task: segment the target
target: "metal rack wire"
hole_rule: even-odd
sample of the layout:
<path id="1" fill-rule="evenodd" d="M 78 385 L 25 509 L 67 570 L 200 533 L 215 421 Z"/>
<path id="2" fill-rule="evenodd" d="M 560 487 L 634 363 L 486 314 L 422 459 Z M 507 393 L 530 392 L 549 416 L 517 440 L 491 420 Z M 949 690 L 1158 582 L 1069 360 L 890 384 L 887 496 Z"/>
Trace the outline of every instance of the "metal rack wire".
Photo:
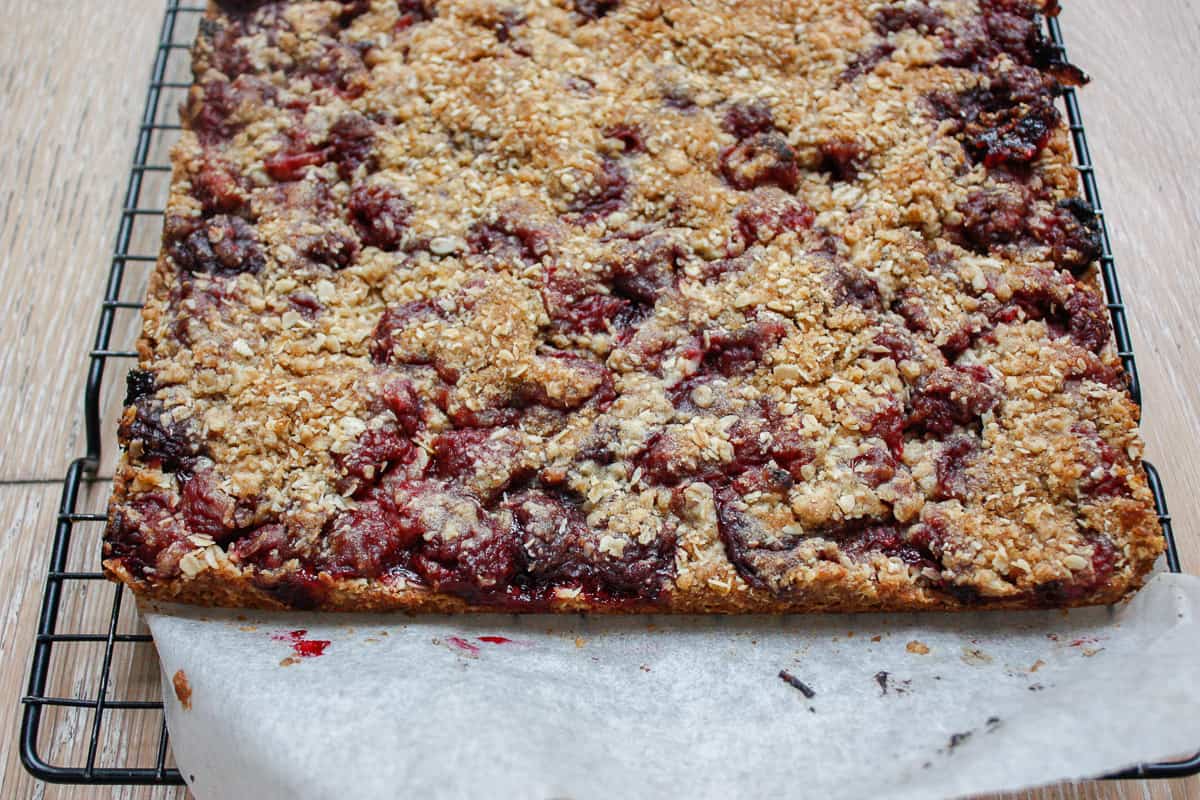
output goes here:
<path id="1" fill-rule="evenodd" d="M 134 331 L 140 302 L 121 298 L 128 270 L 139 264 L 148 271 L 158 258 L 155 252 L 134 252 L 134 230 L 139 220 L 160 218 L 167 184 L 161 181 L 160 191 L 145 189 L 149 177 L 160 174 L 164 182 L 171 168 L 160 156 L 180 125 L 159 120 L 165 93 L 188 88 L 189 81 L 168 79 L 186 73 L 190 32 L 205 7 L 167 0 L 123 206 L 88 372 L 85 395 L 86 455 L 72 462 L 64 479 L 42 604 L 20 734 L 20 751 L 23 764 L 34 776 L 51 783 L 183 785 L 183 775 L 170 764 L 169 739 L 155 677 L 144 698 L 127 698 L 116 689 L 122 663 L 113 656 L 119 648 L 153 648 L 151 637 L 142 628 L 128 632 L 130 613 L 123 615 L 124 587 L 106 582 L 101 572 L 70 569 L 72 546 L 88 548 L 86 562 L 93 565 L 106 514 L 79 511 L 80 493 L 94 480 L 100 463 L 104 431 L 113 421 L 103 419 L 105 378 L 110 361 L 136 359 L 136 352 L 112 346 L 120 314 L 130 315 L 124 327 Z M 1141 392 L 1122 298 L 1075 91 L 1067 88 L 1064 99 L 1085 195 L 1101 220 L 1103 249 L 1100 263 L 1119 353 L 1128 374 L 1133 398 L 1140 403 Z M 100 740 L 114 713 L 152 714 L 150 723 L 141 722 L 145 735 L 158 738 L 152 763 L 103 763 Z M 73 645 L 92 645 L 99 651 L 98 676 L 95 692 L 70 691 L 50 685 L 56 667 L 63 659 L 63 649 Z M 45 747 L 46 715 L 59 709 L 81 713 L 88 738 L 72 759 L 53 759 Z M 93 625 L 84 625 L 63 612 L 64 602 L 80 588 L 90 588 L 89 604 L 97 594 L 107 598 L 107 613 L 101 613 Z M 1110 778 L 1170 778 L 1200 773 L 1200 756 L 1183 761 L 1138 766 Z M 1172 572 L 1181 571 L 1171 524 L 1158 472 L 1147 462 L 1146 469 L 1167 544 L 1167 565 Z M 1047 20 L 1053 44 L 1065 55 L 1058 20 Z"/>

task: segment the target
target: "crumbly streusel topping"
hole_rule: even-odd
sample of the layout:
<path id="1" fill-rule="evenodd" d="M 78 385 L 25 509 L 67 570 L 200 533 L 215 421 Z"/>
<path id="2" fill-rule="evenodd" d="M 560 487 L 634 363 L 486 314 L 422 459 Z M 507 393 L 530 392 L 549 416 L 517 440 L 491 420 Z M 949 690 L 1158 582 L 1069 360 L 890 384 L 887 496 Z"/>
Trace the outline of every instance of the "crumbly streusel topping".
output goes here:
<path id="1" fill-rule="evenodd" d="M 868 600 L 894 586 L 963 603 L 999 600 L 1046 604 L 1085 600 L 1145 569 L 1160 547 L 1140 463 L 1141 444 L 1092 261 L 1099 255 L 1098 225 L 1077 192 L 1066 129 L 1053 100 L 1059 82 L 1081 79 L 1043 42 L 1033 0 L 715 2 L 672 0 L 354 0 L 286 3 L 225 0 L 202 25 L 158 269 L 147 302 L 140 371 L 133 374 L 120 437 L 127 448 L 105 552 L 150 584 L 229 565 L 290 604 L 317 604 L 329 577 L 425 587 L 483 603 L 536 604 L 558 595 L 653 602 L 678 592 L 747 593 L 801 600 L 822 585 L 839 584 Z"/>

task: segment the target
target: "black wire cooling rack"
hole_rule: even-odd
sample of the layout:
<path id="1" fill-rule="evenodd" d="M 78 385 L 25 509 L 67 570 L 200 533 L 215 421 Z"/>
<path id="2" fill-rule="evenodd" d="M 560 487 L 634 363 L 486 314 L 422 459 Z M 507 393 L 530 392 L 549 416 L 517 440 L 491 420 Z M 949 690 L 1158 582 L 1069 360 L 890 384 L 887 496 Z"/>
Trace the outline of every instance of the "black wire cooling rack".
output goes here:
<path id="1" fill-rule="evenodd" d="M 115 395 L 105 396 L 105 377 L 111 361 L 136 359 L 136 351 L 113 348 L 114 331 L 131 341 L 136 334 L 141 301 L 127 296 L 142 287 L 156 260 L 162 209 L 152 205 L 165 201 L 171 168 L 165 155 L 179 128 L 169 94 L 185 92 L 190 84 L 189 49 L 203 6 L 167 1 L 99 319 L 94 349 L 90 352 L 85 395 L 86 455 L 71 463 L 64 479 L 41 610 L 20 734 L 20 752 L 25 767 L 36 777 L 52 783 L 183 785 L 183 776 L 172 764 L 156 668 L 145 669 L 157 660 L 144 651 L 153 647 L 150 635 L 138 624 L 124 586 L 106 582 L 102 573 L 94 570 L 105 513 L 79 511 L 80 495 L 106 483 L 97 478 L 106 427 L 115 428 L 101 413 L 117 406 Z M 1064 98 L 1085 195 L 1101 220 L 1103 249 L 1100 261 L 1119 354 L 1129 377 L 1132 396 L 1140 404 L 1141 394 L 1126 316 L 1075 91 L 1067 88 Z M 1189 760 L 1138 766 L 1111 778 L 1173 778 L 1200 773 L 1199 754 Z M 1181 570 L 1160 477 L 1148 462 L 1146 469 L 1167 544 L 1166 563 L 1172 572 Z M 1049 36 L 1066 59 L 1057 19 L 1048 19 Z M 72 666 L 85 672 L 90 680 L 62 679 Z M 155 752 L 152 761 L 131 761 L 129 753 Z M 140 680 L 127 680 L 124 674 L 142 663 Z M 90 610 L 75 608 L 84 601 Z"/>

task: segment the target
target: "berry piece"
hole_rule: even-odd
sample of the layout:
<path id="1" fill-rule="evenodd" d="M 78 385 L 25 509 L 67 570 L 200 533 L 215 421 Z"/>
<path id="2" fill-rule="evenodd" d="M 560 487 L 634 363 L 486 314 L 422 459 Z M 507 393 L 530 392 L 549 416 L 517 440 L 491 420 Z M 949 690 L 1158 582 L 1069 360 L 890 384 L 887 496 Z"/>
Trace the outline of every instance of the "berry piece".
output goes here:
<path id="1" fill-rule="evenodd" d="M 941 436 L 951 433 L 957 425 L 967 425 L 994 408 L 999 403 L 1000 391 L 988 367 L 951 365 L 939 368 L 920 380 L 914 389 L 911 400 L 911 410 L 905 427 Z"/>
<path id="2" fill-rule="evenodd" d="M 576 12 L 582 16 L 588 21 L 594 21 L 605 16 L 619 6 L 621 0 L 572 0 L 572 4 Z"/>
<path id="3" fill-rule="evenodd" d="M 764 186 L 772 185 L 794 194 L 799 187 L 800 171 L 795 153 L 782 135 L 773 131 L 759 133 L 721 150 L 718 157 L 721 174 L 730 185 L 739 190 L 748 190 Z"/>
<path id="4" fill-rule="evenodd" d="M 152 395 L 156 390 L 156 379 L 153 373 L 137 369 L 132 369 L 126 375 L 126 392 L 123 403 L 127 406 L 132 405 L 142 398 Z"/>
<path id="5" fill-rule="evenodd" d="M 125 411 L 118 429 L 119 439 L 134 459 L 151 466 L 157 465 L 163 472 L 177 472 L 190 469 L 198 457 L 204 454 L 204 450 L 185 421 L 176 421 L 163 411 L 162 403 L 148 395 L 138 399 Z"/>
<path id="6" fill-rule="evenodd" d="M 592 184 L 589 189 L 576 195 L 568 205 L 568 210 L 575 216 L 574 220 L 582 225 L 598 220 L 615 212 L 623 205 L 630 181 L 628 170 L 614 158 L 604 156 L 598 169 L 594 174 Z"/>
<path id="7" fill-rule="evenodd" d="M 373 182 L 356 184 L 351 191 L 348 203 L 351 221 L 366 246 L 376 247 L 386 252 L 393 252 L 400 248 L 412 211 L 411 206 L 399 190 L 387 184 Z"/>
<path id="8" fill-rule="evenodd" d="M 661 531 L 645 546 L 636 539 L 608 535 L 607 531 L 590 527 L 578 499 L 559 491 L 529 490 L 514 497 L 504 506 L 512 512 L 514 533 L 521 545 L 528 575 L 537 583 L 555 586 L 580 586 L 589 594 L 619 598 L 655 599 L 660 594 L 666 581 L 673 577 L 675 562 L 675 541 L 668 531 Z"/>
<path id="9" fill-rule="evenodd" d="M 227 276 L 248 272 L 255 273 L 265 265 L 265 257 L 255 229 L 239 217 L 218 215 L 204 221 L 170 215 L 164 222 L 164 237 L 167 241 L 167 252 L 178 267 L 194 274 L 204 273 Z"/>

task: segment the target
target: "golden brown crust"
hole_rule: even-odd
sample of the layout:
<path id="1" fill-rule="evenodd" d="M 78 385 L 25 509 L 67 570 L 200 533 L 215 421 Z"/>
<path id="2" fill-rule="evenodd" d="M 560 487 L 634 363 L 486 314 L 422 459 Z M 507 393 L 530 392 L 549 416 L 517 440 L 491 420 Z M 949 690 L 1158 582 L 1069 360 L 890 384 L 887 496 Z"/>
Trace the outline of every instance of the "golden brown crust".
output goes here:
<path id="1" fill-rule="evenodd" d="M 1033 4 L 964 0 L 925 3 L 632 0 L 498 4 L 485 0 L 214 4 L 194 49 L 195 77 L 175 164 L 162 253 L 149 287 L 105 544 L 105 571 L 148 597 L 202 604 L 342 610 L 583 610 L 717 613 L 1002 608 L 1112 603 L 1139 587 L 1162 549 L 1136 428 L 1138 411 L 1125 390 L 1097 275 L 1094 224 L 1079 198 L 1066 126 L 1051 106 L 1055 80 L 1073 73 L 1052 63 L 1031 32 Z"/>

